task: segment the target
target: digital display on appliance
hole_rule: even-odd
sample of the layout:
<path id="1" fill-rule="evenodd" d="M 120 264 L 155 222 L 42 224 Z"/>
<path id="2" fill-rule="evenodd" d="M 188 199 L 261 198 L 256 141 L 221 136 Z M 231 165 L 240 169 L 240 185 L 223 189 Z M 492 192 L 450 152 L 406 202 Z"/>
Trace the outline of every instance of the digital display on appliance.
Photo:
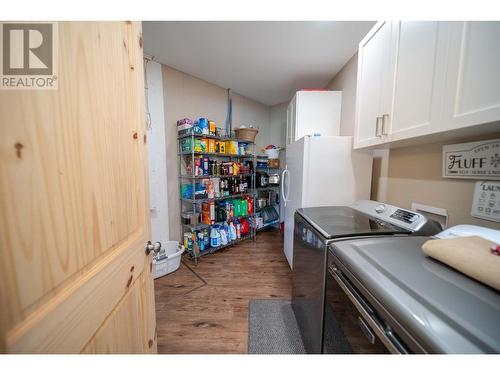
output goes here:
<path id="1" fill-rule="evenodd" d="M 393 213 L 390 217 L 404 222 L 410 224 L 416 219 L 417 215 L 417 214 L 403 210 L 399 209 Z"/>

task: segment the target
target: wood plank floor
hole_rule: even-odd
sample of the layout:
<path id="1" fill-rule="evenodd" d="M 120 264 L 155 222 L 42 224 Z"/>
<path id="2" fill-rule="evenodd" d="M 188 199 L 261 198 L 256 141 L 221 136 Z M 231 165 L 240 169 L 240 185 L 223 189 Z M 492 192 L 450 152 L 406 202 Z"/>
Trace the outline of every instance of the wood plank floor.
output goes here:
<path id="1" fill-rule="evenodd" d="M 158 353 L 247 353 L 248 325 L 248 304 L 251 299 L 290 299 L 292 287 L 291 272 L 282 250 L 283 244 L 280 232 L 276 230 L 268 230 L 258 234 L 255 242 L 249 240 L 201 259 L 197 266 L 188 260 L 184 260 L 179 270 L 155 281 Z"/>

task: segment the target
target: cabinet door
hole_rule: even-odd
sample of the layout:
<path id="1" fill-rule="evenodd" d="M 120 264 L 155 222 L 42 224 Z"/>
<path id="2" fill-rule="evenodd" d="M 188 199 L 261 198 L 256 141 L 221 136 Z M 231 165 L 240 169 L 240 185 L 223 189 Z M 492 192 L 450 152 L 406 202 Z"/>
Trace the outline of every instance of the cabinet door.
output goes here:
<path id="1" fill-rule="evenodd" d="M 387 84 L 388 72 L 390 68 L 391 36 L 391 22 L 380 22 L 373 28 L 361 42 L 359 46 L 358 67 L 357 97 L 356 104 L 355 137 L 355 148 L 364 147 L 374 145 L 382 142 L 381 133 L 377 131 L 377 118 L 382 116 L 381 110 L 381 106 L 383 95 L 383 89 Z"/>
<path id="2" fill-rule="evenodd" d="M 394 22 L 393 28 L 396 52 L 392 101 L 392 117 L 389 111 L 384 111 L 383 128 L 383 134 L 390 134 L 390 141 L 398 140 L 432 133 L 438 131 L 441 124 L 446 62 L 446 46 L 449 36 L 449 22 Z"/>
<path id="3" fill-rule="evenodd" d="M 459 22 L 453 23 L 451 36 L 446 88 L 447 95 L 444 107 L 445 112 L 444 123 L 444 130 L 456 129 L 500 120 L 500 22 Z"/>

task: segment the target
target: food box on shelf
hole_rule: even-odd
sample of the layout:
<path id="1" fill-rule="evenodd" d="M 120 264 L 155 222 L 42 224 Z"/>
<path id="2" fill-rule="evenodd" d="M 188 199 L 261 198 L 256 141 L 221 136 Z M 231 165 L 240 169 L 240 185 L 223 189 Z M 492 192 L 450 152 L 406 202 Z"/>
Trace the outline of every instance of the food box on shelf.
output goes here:
<path id="1" fill-rule="evenodd" d="M 217 141 L 216 146 L 216 152 L 223 154 L 227 153 L 226 152 L 226 142 L 224 141 Z"/>
<path id="2" fill-rule="evenodd" d="M 185 161 L 186 171 L 187 175 L 195 176 L 199 176 L 203 175 L 203 170 L 202 166 L 203 156 L 201 155 L 194 155 L 194 163 L 191 155 L 187 155 L 186 157 L 185 155 Z M 194 171 L 193 168 L 193 163 L 194 165 Z"/>
<path id="3" fill-rule="evenodd" d="M 189 135 L 193 133 L 194 131 L 193 125 L 193 121 L 192 120 L 188 118 L 184 118 L 177 121 L 177 131 L 179 136 Z"/>
<path id="4" fill-rule="evenodd" d="M 193 199 L 193 187 L 191 183 L 183 183 L 181 186 L 181 194 L 182 198 L 187 199 Z M 202 199 L 207 198 L 207 193 L 204 184 L 197 182 L 195 185 L 194 199 Z"/>
<path id="5" fill-rule="evenodd" d="M 199 183 L 196 183 L 195 186 L 195 199 L 203 199 L 207 198 L 207 193 L 205 188 L 203 184 Z"/>
<path id="6" fill-rule="evenodd" d="M 205 118 L 199 118 L 194 124 L 195 128 L 197 128 L 196 131 L 202 134 L 208 135 L 209 133 L 209 127 L 208 120 Z"/>
<path id="7" fill-rule="evenodd" d="M 182 184 L 181 187 L 181 197 L 185 199 L 191 199 L 192 197 L 192 185 L 188 184 Z"/>
<path id="8" fill-rule="evenodd" d="M 177 121 L 177 126 L 189 125 L 193 125 L 193 123 L 192 119 L 186 118 L 184 118 Z"/>
<path id="9" fill-rule="evenodd" d="M 213 136 L 215 136 L 217 131 L 216 123 L 213 121 L 208 121 L 209 134 Z"/>
<path id="10" fill-rule="evenodd" d="M 181 152 L 190 152 L 191 150 L 191 143 L 192 145 L 191 139 L 182 139 L 181 142 Z"/>
<path id="11" fill-rule="evenodd" d="M 238 142 L 236 141 L 226 141 L 226 152 L 227 154 L 238 155 L 238 150 L 239 152 L 238 146 Z"/>
<path id="12" fill-rule="evenodd" d="M 215 223 L 215 206 L 214 202 L 206 202 L 202 204 L 202 222 L 209 225 Z"/>
<path id="13" fill-rule="evenodd" d="M 219 198 L 220 196 L 220 179 L 218 178 L 212 178 L 208 179 L 204 179 L 203 181 L 207 194 L 208 199 Z"/>
<path id="14" fill-rule="evenodd" d="M 221 197 L 220 186 L 220 178 L 216 177 L 211 179 L 213 182 L 214 188 L 214 192 L 215 198 L 217 198 Z"/>
<path id="15" fill-rule="evenodd" d="M 268 160 L 266 159 L 257 159 L 257 168 L 268 168 Z"/>
<path id="16" fill-rule="evenodd" d="M 208 152 L 211 153 L 215 153 L 216 151 L 216 140 L 214 139 L 209 139 L 207 140 L 208 148 Z"/>
<path id="17" fill-rule="evenodd" d="M 181 140 L 181 152 L 192 152 L 193 141 L 194 143 L 194 152 L 207 152 L 207 139 L 203 138 L 201 139 L 197 138 L 193 139 L 191 138 L 188 138 Z"/>
<path id="18" fill-rule="evenodd" d="M 249 143 L 245 142 L 240 142 L 238 143 L 239 151 L 239 155 L 249 155 L 251 154 L 249 146 Z"/>
<path id="19" fill-rule="evenodd" d="M 268 167 L 271 168 L 279 168 L 280 164 L 280 160 L 278 159 L 268 159 Z"/>
<path id="20" fill-rule="evenodd" d="M 195 139 L 195 143 L 195 149 L 194 147 L 195 152 L 207 152 L 207 139 Z M 200 141 L 198 142 L 196 142 L 196 141 Z"/>

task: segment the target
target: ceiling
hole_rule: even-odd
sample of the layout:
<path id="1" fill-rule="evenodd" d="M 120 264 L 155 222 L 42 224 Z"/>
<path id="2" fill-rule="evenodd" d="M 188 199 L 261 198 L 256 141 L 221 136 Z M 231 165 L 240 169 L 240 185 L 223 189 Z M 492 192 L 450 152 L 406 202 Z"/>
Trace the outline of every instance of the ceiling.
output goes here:
<path id="1" fill-rule="evenodd" d="M 375 22 L 341 21 L 267 22 L 263 21 L 247 22 L 209 22 L 149 21 L 143 23 L 144 50 L 146 54 L 153 56 L 156 61 L 225 88 L 230 88 L 235 92 L 267 105 L 275 105 L 289 100 L 298 89 L 324 87 L 331 79 L 355 53 L 359 42 Z"/>

